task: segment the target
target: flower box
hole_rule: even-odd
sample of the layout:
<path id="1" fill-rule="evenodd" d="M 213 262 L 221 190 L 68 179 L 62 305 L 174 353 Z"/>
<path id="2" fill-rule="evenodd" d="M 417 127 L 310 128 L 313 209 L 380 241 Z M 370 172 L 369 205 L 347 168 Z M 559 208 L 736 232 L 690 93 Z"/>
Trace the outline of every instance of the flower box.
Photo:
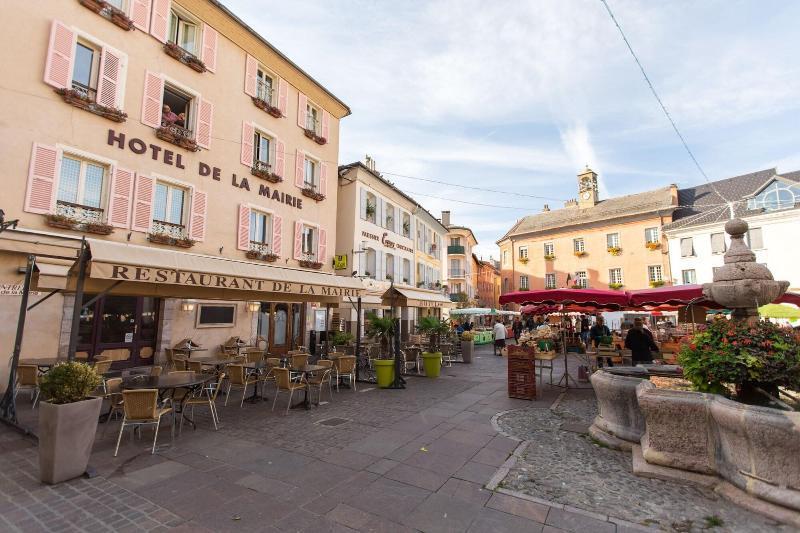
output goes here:
<path id="1" fill-rule="evenodd" d="M 255 250 L 250 250 L 246 252 L 246 258 L 251 259 L 259 260 L 271 263 L 275 262 L 279 257 L 278 255 L 270 252 L 262 252 Z"/>
<path id="2" fill-rule="evenodd" d="M 620 283 L 610 283 L 609 282 L 608 287 L 613 290 L 618 290 L 622 288 L 624 284 Z"/>
<path id="3" fill-rule="evenodd" d="M 85 7 L 98 14 L 105 9 L 107 5 L 105 1 L 101 0 L 79 0 L 79 3 Z"/>
<path id="4" fill-rule="evenodd" d="M 304 132 L 305 136 L 320 145 L 323 145 L 327 143 L 327 139 L 317 134 L 315 130 L 306 128 L 304 128 Z"/>
<path id="5" fill-rule="evenodd" d="M 588 254 L 584 251 L 575 251 L 574 254 L 577 257 L 582 257 Z"/>
<path id="6" fill-rule="evenodd" d="M 659 242 L 649 242 L 645 244 L 647 249 L 652 251 L 653 250 L 659 249 L 661 247 L 661 243 Z"/>
<path id="7" fill-rule="evenodd" d="M 310 260 L 304 259 L 303 260 L 299 260 L 299 266 L 303 267 L 304 268 L 309 268 L 317 270 L 322 269 L 320 268 L 324 265 L 322 263 L 314 260 Z"/>
<path id="8" fill-rule="evenodd" d="M 164 45 L 165 53 L 196 71 L 202 73 L 206 71 L 207 69 L 204 62 L 194 55 L 173 43 L 169 42 Z"/>
<path id="9" fill-rule="evenodd" d="M 555 259 L 555 255 L 553 254 L 546 254 L 545 256 L 544 254 L 544 259 L 547 260 L 553 260 Z"/>
<path id="10" fill-rule="evenodd" d="M 79 3 L 97 14 L 109 20 L 116 25 L 125 30 L 130 31 L 134 29 L 133 21 L 122 11 L 102 0 L 79 0 Z"/>
<path id="11" fill-rule="evenodd" d="M 607 251 L 613 256 L 618 256 L 620 255 L 622 250 L 621 247 L 616 246 L 612 246 L 607 248 Z"/>
<path id="12" fill-rule="evenodd" d="M 156 129 L 156 135 L 158 138 L 171 143 L 192 152 L 196 152 L 201 150 L 194 139 L 184 135 L 176 134 L 178 126 L 171 125 L 169 126 L 163 126 Z"/>
<path id="13" fill-rule="evenodd" d="M 272 183 L 279 183 L 283 181 L 283 178 L 275 173 L 269 170 L 269 166 L 264 167 L 262 166 L 256 166 L 254 165 L 251 169 L 251 174 L 259 178 L 263 179 Z"/>
<path id="14" fill-rule="evenodd" d="M 126 121 L 128 115 L 120 110 L 99 104 L 88 97 L 73 89 L 65 89 L 59 88 L 54 91 L 60 95 L 65 102 L 77 108 L 85 110 L 102 117 L 120 123 Z"/>
<path id="15" fill-rule="evenodd" d="M 276 118 L 282 118 L 282 114 L 281 109 L 277 107 L 272 105 L 268 102 L 258 97 L 252 97 L 253 104 L 260 109 L 264 111 L 270 115 Z"/>
<path id="16" fill-rule="evenodd" d="M 147 237 L 150 242 L 157 244 L 161 244 L 185 248 L 190 248 L 194 246 L 195 242 L 194 240 L 188 237 L 177 238 L 166 234 L 158 233 L 148 233 Z"/>
<path id="17" fill-rule="evenodd" d="M 529 261 L 529 259 L 527 258 L 519 258 L 519 262 L 522 264 L 527 264 Z"/>
<path id="18" fill-rule="evenodd" d="M 582 289 L 585 288 L 578 284 L 574 284 L 569 288 L 574 289 Z"/>
<path id="19" fill-rule="evenodd" d="M 302 188 L 302 193 L 303 195 L 312 199 L 318 202 L 323 200 L 327 197 L 325 195 L 316 191 L 316 189 L 310 187 Z"/>
<path id="20" fill-rule="evenodd" d="M 662 280 L 658 280 L 660 281 L 652 281 L 648 284 L 652 287 L 655 288 L 663 286 L 666 283 Z"/>
<path id="21" fill-rule="evenodd" d="M 46 222 L 48 226 L 57 228 L 66 229 L 101 235 L 110 235 L 114 230 L 112 226 L 101 222 L 86 222 L 78 220 L 59 214 L 51 214 L 46 216 Z"/>

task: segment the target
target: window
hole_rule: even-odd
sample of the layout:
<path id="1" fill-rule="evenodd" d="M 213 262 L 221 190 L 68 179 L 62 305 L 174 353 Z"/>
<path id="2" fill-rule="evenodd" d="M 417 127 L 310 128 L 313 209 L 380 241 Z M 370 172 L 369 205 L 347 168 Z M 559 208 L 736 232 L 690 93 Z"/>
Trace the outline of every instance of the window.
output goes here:
<path id="1" fill-rule="evenodd" d="M 519 249 L 519 259 L 523 260 L 527 260 L 528 258 L 528 247 L 526 246 L 521 246 Z"/>
<path id="2" fill-rule="evenodd" d="M 712 279 L 716 277 L 717 271 L 722 267 L 712 267 Z"/>
<path id="3" fill-rule="evenodd" d="M 748 200 L 747 205 L 747 209 L 763 209 L 768 211 L 792 208 L 796 203 L 800 202 L 800 184 L 791 185 L 775 180 L 755 197 Z"/>
<path id="4" fill-rule="evenodd" d="M 662 272 L 662 265 L 652 265 L 648 267 L 648 281 L 651 283 L 657 283 L 663 281 Z"/>
<path id="5" fill-rule="evenodd" d="M 186 16 L 172 9 L 170 13 L 168 41 L 175 44 L 184 50 L 194 55 L 198 54 L 199 33 L 197 24 Z"/>
<path id="6" fill-rule="evenodd" d="M 607 247 L 610 248 L 619 248 L 620 246 L 620 242 L 619 233 L 609 233 L 611 234 L 607 234 Z"/>
<path id="7" fill-rule="evenodd" d="M 315 132 L 319 132 L 319 120 L 320 112 L 318 108 L 309 102 L 308 101 L 306 109 L 306 129 L 311 130 Z"/>
<path id="8" fill-rule="evenodd" d="M 229 327 L 235 325 L 236 306 L 233 304 L 219 305 L 221 304 L 199 304 L 197 314 L 196 327 Z"/>
<path id="9" fill-rule="evenodd" d="M 395 230 L 395 209 L 393 205 L 386 203 L 384 211 L 384 228 L 388 229 L 394 232 Z"/>
<path id="10" fill-rule="evenodd" d="M 315 160 L 305 157 L 304 164 L 304 185 L 311 188 L 316 189 L 318 184 L 319 175 L 318 174 L 318 164 Z"/>
<path id="11" fill-rule="evenodd" d="M 185 204 L 187 193 L 186 189 L 170 184 L 162 182 L 157 182 L 155 186 L 153 214 L 154 223 L 161 225 L 167 224 L 167 225 L 183 227 Z"/>
<path id="12" fill-rule="evenodd" d="M 461 246 L 461 238 L 459 237 L 451 237 L 450 240 L 450 246 Z"/>
<path id="13" fill-rule="evenodd" d="M 301 250 L 304 257 L 313 258 L 316 256 L 316 228 L 304 225 L 302 232 L 302 248 Z"/>
<path id="14" fill-rule="evenodd" d="M 125 11 L 125 0 L 106 0 L 106 2 L 117 9 L 121 11 Z"/>
<path id="15" fill-rule="evenodd" d="M 550 257 L 554 256 L 554 243 L 552 242 L 546 242 L 548 243 L 544 243 L 544 254 L 546 257 Z"/>
<path id="16" fill-rule="evenodd" d="M 192 133 L 193 105 L 194 97 L 172 86 L 165 84 L 162 102 L 162 126 L 178 126 L 181 128 L 174 131 L 190 138 Z"/>
<path id="17" fill-rule="evenodd" d="M 520 290 L 529 290 L 528 277 L 527 275 L 521 275 L 520 278 Z"/>
<path id="18" fill-rule="evenodd" d="M 272 139 L 259 131 L 254 132 L 254 167 L 259 167 L 259 169 L 268 170 L 271 163 L 271 151 Z"/>
<path id="19" fill-rule="evenodd" d="M 364 275 L 375 280 L 377 268 L 377 255 L 375 249 L 368 248 L 365 253 L 366 261 Z"/>
<path id="20" fill-rule="evenodd" d="M 762 228 L 750 228 L 747 234 L 747 241 L 749 246 L 751 250 L 756 250 L 764 248 L 762 232 Z"/>
<path id="21" fill-rule="evenodd" d="M 556 274 L 554 273 L 546 273 L 545 276 L 545 288 L 548 289 L 555 289 L 556 287 Z"/>
<path id="22" fill-rule="evenodd" d="M 72 89 L 89 98 L 95 101 L 96 97 L 98 78 L 99 66 L 101 51 L 84 40 L 79 39 L 76 45 L 72 79 Z"/>
<path id="23" fill-rule="evenodd" d="M 374 223 L 376 223 L 377 199 L 375 195 L 371 193 L 366 193 L 366 203 L 365 216 L 367 221 Z"/>
<path id="24" fill-rule="evenodd" d="M 689 269 L 687 270 L 682 270 L 682 284 L 696 284 L 696 273 L 694 269 Z"/>
<path id="25" fill-rule="evenodd" d="M 588 279 L 586 271 L 577 271 L 576 274 L 576 278 L 575 283 L 578 287 L 583 289 L 588 288 Z"/>
<path id="26" fill-rule="evenodd" d="M 402 227 L 402 235 L 407 238 L 410 238 L 411 224 L 411 219 L 409 213 L 403 212 L 402 220 L 403 218 Z"/>
<path id="27" fill-rule="evenodd" d="M 726 250 L 726 245 L 724 233 L 720 232 L 711 234 L 711 243 L 712 253 L 717 254 L 723 254 Z"/>
<path id="28" fill-rule="evenodd" d="M 609 283 L 614 284 L 622 285 L 623 281 L 622 268 L 610 268 L 609 271 Z"/>
<path id="29" fill-rule="evenodd" d="M 263 69 L 259 68 L 257 71 L 256 84 L 256 97 L 268 103 L 273 104 L 274 90 L 274 86 L 275 82 L 274 78 Z"/>
<path id="30" fill-rule="evenodd" d="M 693 245 L 693 238 L 689 237 L 690 238 L 681 238 L 680 241 L 681 257 L 691 257 L 695 256 Z"/>
<path id="31" fill-rule="evenodd" d="M 408 259 L 403 259 L 402 261 L 403 277 L 402 282 L 407 284 L 411 283 L 411 261 Z"/>
<path id="32" fill-rule="evenodd" d="M 503 281 L 503 289 L 504 293 L 509 291 L 510 283 L 510 282 L 509 278 L 504 278 Z"/>
<path id="33" fill-rule="evenodd" d="M 262 213 L 251 209 L 250 218 L 250 239 L 251 243 L 264 244 L 269 244 L 271 232 L 270 227 L 270 214 Z"/>
<path id="34" fill-rule="evenodd" d="M 505 266 L 506 265 L 508 264 L 508 251 L 506 250 L 505 249 L 502 253 L 502 262 Z"/>
<path id="35" fill-rule="evenodd" d="M 106 170 L 105 166 L 91 161 L 64 154 L 61 165 L 57 197 L 58 202 L 97 209 L 102 214 L 101 206 Z"/>
<path id="36" fill-rule="evenodd" d="M 645 237 L 646 243 L 660 243 L 659 231 L 658 227 L 645 228 Z"/>
<path id="37" fill-rule="evenodd" d="M 395 258 L 393 254 L 386 253 L 385 256 L 385 266 L 384 270 L 385 274 L 385 279 L 390 281 L 395 279 L 395 274 L 394 270 L 395 262 Z"/>
<path id="38" fill-rule="evenodd" d="M 575 253 L 581 253 L 585 252 L 585 248 L 584 239 L 582 238 L 578 238 L 573 240 L 574 250 Z"/>

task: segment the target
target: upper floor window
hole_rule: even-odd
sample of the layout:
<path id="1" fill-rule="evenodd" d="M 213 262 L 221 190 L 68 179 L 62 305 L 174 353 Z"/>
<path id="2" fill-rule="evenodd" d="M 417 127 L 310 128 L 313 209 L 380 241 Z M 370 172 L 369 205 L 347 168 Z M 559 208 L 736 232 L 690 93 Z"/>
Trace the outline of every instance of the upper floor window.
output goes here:
<path id="1" fill-rule="evenodd" d="M 609 284 L 622 285 L 623 283 L 623 277 L 621 268 L 610 268 L 609 271 Z"/>
<path id="2" fill-rule="evenodd" d="M 275 78 L 264 69 L 259 67 L 257 71 L 256 80 L 256 97 L 259 99 L 274 105 L 274 95 Z"/>
<path id="3" fill-rule="evenodd" d="M 319 165 L 317 161 L 306 156 L 304 160 L 304 186 L 316 189 L 319 184 Z"/>
<path id="4" fill-rule="evenodd" d="M 106 180 L 107 170 L 106 166 L 98 163 L 71 155 L 63 154 L 61 165 L 57 196 L 57 207 L 60 212 L 67 207 L 73 208 L 78 207 L 87 208 L 94 213 L 97 217 L 89 217 L 99 219 L 102 212 L 101 206 L 103 195 L 104 184 Z"/>
<path id="5" fill-rule="evenodd" d="M 386 203 L 384 209 L 384 228 L 395 231 L 395 208 L 392 204 Z"/>
<path id="6" fill-rule="evenodd" d="M 450 245 L 453 246 L 461 246 L 461 238 L 459 237 L 451 237 L 450 240 Z"/>
<path id="7" fill-rule="evenodd" d="M 578 271 L 576 273 L 575 284 L 577 287 L 585 289 L 588 288 L 588 277 L 586 271 Z"/>
<path id="8" fill-rule="evenodd" d="M 270 227 L 270 214 L 259 212 L 255 210 L 251 210 L 250 215 L 250 242 L 258 244 L 269 244 L 271 232 Z"/>
<path id="9" fill-rule="evenodd" d="M 544 254 L 546 257 L 550 257 L 554 256 L 554 243 L 552 242 L 546 242 L 548 243 L 544 243 Z"/>
<path id="10" fill-rule="evenodd" d="M 687 238 L 681 238 L 680 241 L 681 257 L 694 257 L 695 253 L 693 246 L 693 238 L 689 237 Z"/>
<path id="11" fill-rule="evenodd" d="M 658 227 L 645 228 L 645 237 L 646 243 L 660 243 L 659 231 Z"/>
<path id="12" fill-rule="evenodd" d="M 723 254 L 726 250 L 725 234 L 721 232 L 711 234 L 711 243 L 712 253 L 717 254 Z"/>
<path id="13" fill-rule="evenodd" d="M 187 198 L 187 190 L 183 187 L 160 181 L 155 184 L 153 210 L 153 220 L 157 223 L 166 223 L 178 226 L 184 226 L 185 203 Z"/>
<path id="14" fill-rule="evenodd" d="M 385 273 L 384 278 L 389 281 L 395 280 L 395 258 L 393 254 L 386 253 L 384 259 L 384 264 L 385 262 L 384 271 Z"/>
<path id="15" fill-rule="evenodd" d="M 683 284 L 696 284 L 696 273 L 694 269 L 689 269 L 687 270 L 682 270 L 682 280 Z"/>
<path id="16" fill-rule="evenodd" d="M 521 275 L 520 278 L 520 290 L 528 290 L 529 288 L 528 276 L 526 275 Z"/>
<path id="17" fill-rule="evenodd" d="M 254 132 L 254 162 L 253 160 L 254 167 L 263 167 L 264 170 L 268 170 L 272 163 L 272 145 L 273 141 L 272 137 L 257 130 Z"/>
<path id="18" fill-rule="evenodd" d="M 364 275 L 370 278 L 374 279 L 376 278 L 377 264 L 377 254 L 375 250 L 371 248 L 367 248 L 365 252 L 365 263 Z"/>
<path id="19" fill-rule="evenodd" d="M 608 233 L 607 236 L 607 248 L 620 248 L 620 238 L 619 233 Z"/>
<path id="20" fill-rule="evenodd" d="M 545 288 L 548 289 L 555 289 L 556 287 L 556 277 L 555 273 L 546 273 L 545 276 Z"/>
<path id="21" fill-rule="evenodd" d="M 519 251 L 519 259 L 523 260 L 527 260 L 528 258 L 528 247 L 526 246 L 520 246 Z"/>
<path id="22" fill-rule="evenodd" d="M 319 127 L 320 123 L 319 118 L 321 115 L 319 108 L 318 108 L 310 102 L 307 102 L 306 107 L 306 129 L 319 133 Z"/>
<path id="23" fill-rule="evenodd" d="M 411 218 L 409 213 L 403 212 L 402 219 L 402 235 L 407 238 L 410 238 L 411 232 Z"/>
<path id="24" fill-rule="evenodd" d="M 178 46 L 184 50 L 194 55 L 199 55 L 199 30 L 198 23 L 183 12 L 172 9 L 170 13 L 169 26 L 168 41 Z"/>
<path id="25" fill-rule="evenodd" d="M 97 87 L 99 76 L 99 66 L 101 53 L 100 49 L 83 39 L 78 39 L 75 49 L 75 56 L 73 68 L 72 83 L 72 89 L 77 91 L 82 95 L 95 101 L 97 93 Z"/>
<path id="26" fill-rule="evenodd" d="M 403 277 L 402 282 L 408 285 L 411 281 L 411 261 L 408 259 L 402 259 L 402 273 Z"/>
<path id="27" fill-rule="evenodd" d="M 795 204 L 800 203 L 800 184 L 792 185 L 775 180 L 758 194 L 755 198 L 748 199 L 747 205 L 748 209 L 763 209 L 768 211 L 792 208 Z"/>
<path id="28" fill-rule="evenodd" d="M 574 253 L 581 253 L 585 252 L 585 246 L 584 239 L 582 238 L 577 238 L 573 240 Z"/>
<path id="29" fill-rule="evenodd" d="M 372 192 L 367 192 L 365 196 L 365 204 L 364 211 L 365 219 L 370 222 L 376 223 L 377 202 L 377 198 Z"/>
<path id="30" fill-rule="evenodd" d="M 304 225 L 302 229 L 302 246 L 301 251 L 304 257 L 309 258 L 316 258 L 316 228 L 312 226 Z"/>
<path id="31" fill-rule="evenodd" d="M 648 280 L 651 284 L 654 283 L 659 283 L 663 282 L 662 265 L 652 265 L 648 267 Z"/>
<path id="32" fill-rule="evenodd" d="M 507 250 L 503 250 L 502 255 L 502 263 L 505 265 L 509 264 L 508 263 L 508 252 Z"/>
<path id="33" fill-rule="evenodd" d="M 764 248 L 762 228 L 749 228 L 747 235 L 747 241 L 749 246 L 751 250 L 756 250 Z"/>
<path id="34" fill-rule="evenodd" d="M 165 83 L 162 100 L 163 104 L 162 108 L 161 121 L 161 126 L 178 126 L 186 136 L 191 137 L 193 128 L 192 123 L 195 100 L 194 96 L 183 91 L 169 84 Z"/>

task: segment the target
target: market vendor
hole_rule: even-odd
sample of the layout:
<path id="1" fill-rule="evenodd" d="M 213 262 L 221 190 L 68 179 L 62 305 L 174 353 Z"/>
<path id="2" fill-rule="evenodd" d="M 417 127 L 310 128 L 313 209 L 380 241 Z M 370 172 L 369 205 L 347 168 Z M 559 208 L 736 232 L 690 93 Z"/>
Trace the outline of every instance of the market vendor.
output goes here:
<path id="1" fill-rule="evenodd" d="M 625 339 L 625 347 L 631 350 L 634 365 L 640 363 L 653 363 L 652 351 L 658 352 L 659 350 L 653 339 L 653 335 L 649 330 L 644 328 L 644 324 L 642 318 L 636 316 L 633 327 L 628 332 Z"/>
<path id="2" fill-rule="evenodd" d="M 502 349 L 505 347 L 506 329 L 503 323 L 498 319 L 495 323 L 493 328 L 494 340 L 494 354 L 497 355 L 502 356 Z"/>
<path id="3" fill-rule="evenodd" d="M 591 340 L 594 347 L 597 348 L 600 343 L 601 338 L 611 336 L 611 332 L 609 328 L 605 325 L 603 316 L 598 316 L 595 325 L 590 328 L 589 333 L 590 340 Z"/>

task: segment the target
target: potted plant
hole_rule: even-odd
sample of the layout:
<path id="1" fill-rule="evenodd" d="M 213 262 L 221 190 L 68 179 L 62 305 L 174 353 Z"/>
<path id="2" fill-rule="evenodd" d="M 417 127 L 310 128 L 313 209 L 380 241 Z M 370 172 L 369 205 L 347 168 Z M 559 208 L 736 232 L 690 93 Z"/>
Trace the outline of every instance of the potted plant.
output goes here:
<path id="1" fill-rule="evenodd" d="M 410 233 L 410 222 L 406 221 L 404 221 L 402 226 L 403 230 L 404 236 L 408 236 Z"/>
<path id="2" fill-rule="evenodd" d="M 57 365 L 41 377 L 40 389 L 44 400 L 40 405 L 39 422 L 39 456 L 40 478 L 43 483 L 54 484 L 71 479 L 83 474 L 86 470 L 94 441 L 103 398 L 91 398 L 90 395 L 102 382 L 101 378 L 89 364 L 77 362 L 70 362 Z"/>
<path id="3" fill-rule="evenodd" d="M 373 365 L 376 371 L 377 384 L 379 388 L 387 388 L 391 386 L 395 378 L 395 363 L 390 348 L 395 329 L 395 323 L 393 318 L 389 317 L 380 317 L 373 313 L 367 317 L 367 335 L 377 339 L 380 344 L 380 355 L 378 359 L 373 360 Z"/>
<path id="4" fill-rule="evenodd" d="M 653 288 L 655 288 L 660 287 L 664 285 L 664 281 L 662 280 L 654 280 L 656 281 L 652 281 L 648 284 Z"/>
<path id="5" fill-rule="evenodd" d="M 613 290 L 618 290 L 622 288 L 624 284 L 620 283 L 610 283 L 609 282 L 608 287 Z"/>
<path id="6" fill-rule="evenodd" d="M 348 345 L 353 341 L 354 337 L 351 333 L 338 331 L 333 334 L 332 341 L 333 346 L 344 346 Z"/>
<path id="7" fill-rule="evenodd" d="M 619 256 L 621 253 L 621 247 L 617 246 L 610 246 L 606 249 L 611 255 L 615 256 Z"/>
<path id="8" fill-rule="evenodd" d="M 403 283 L 407 284 L 409 283 L 409 279 L 405 277 L 404 277 L 402 281 L 403 281 Z"/>
<path id="9" fill-rule="evenodd" d="M 584 251 L 575 251 L 574 254 L 577 257 L 582 257 L 588 254 Z"/>
<path id="10" fill-rule="evenodd" d="M 553 254 L 545 254 L 544 257 L 545 260 L 553 260 L 555 259 L 555 255 Z"/>
<path id="11" fill-rule="evenodd" d="M 529 261 L 530 260 L 526 257 L 522 257 L 518 259 L 521 264 L 527 264 Z"/>
<path id="12" fill-rule="evenodd" d="M 439 344 L 442 335 L 446 335 L 449 331 L 450 327 L 447 321 L 443 321 L 433 316 L 421 317 L 418 328 L 422 334 L 428 335 L 429 339 L 428 351 L 422 353 L 423 365 L 427 377 L 434 378 L 438 377 L 440 373 L 442 361 L 442 355 Z"/>
<path id="13" fill-rule="evenodd" d="M 365 208 L 367 218 L 373 218 L 375 214 L 375 210 L 376 208 L 374 203 L 370 203 L 368 200 L 366 203 L 366 210 Z"/>
<path id="14" fill-rule="evenodd" d="M 461 334 L 460 338 L 462 355 L 463 362 L 468 364 L 472 362 L 472 359 L 474 351 L 474 333 L 470 331 L 466 331 Z"/>
<path id="15" fill-rule="evenodd" d="M 572 284 L 570 288 L 573 289 L 582 289 L 583 287 L 579 284 Z"/>
<path id="16" fill-rule="evenodd" d="M 661 247 L 661 243 L 659 242 L 647 242 L 645 247 L 649 250 L 655 250 Z"/>

